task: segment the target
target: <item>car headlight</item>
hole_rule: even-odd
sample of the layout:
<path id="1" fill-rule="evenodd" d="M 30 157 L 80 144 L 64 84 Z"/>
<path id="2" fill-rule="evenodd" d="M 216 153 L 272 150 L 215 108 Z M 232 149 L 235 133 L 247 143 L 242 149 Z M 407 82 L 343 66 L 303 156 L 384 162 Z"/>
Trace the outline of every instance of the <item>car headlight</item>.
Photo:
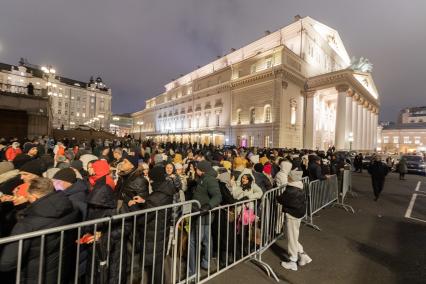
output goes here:
<path id="1" fill-rule="evenodd" d="M 425 168 L 426 166 L 425 164 L 419 164 L 419 168 Z"/>

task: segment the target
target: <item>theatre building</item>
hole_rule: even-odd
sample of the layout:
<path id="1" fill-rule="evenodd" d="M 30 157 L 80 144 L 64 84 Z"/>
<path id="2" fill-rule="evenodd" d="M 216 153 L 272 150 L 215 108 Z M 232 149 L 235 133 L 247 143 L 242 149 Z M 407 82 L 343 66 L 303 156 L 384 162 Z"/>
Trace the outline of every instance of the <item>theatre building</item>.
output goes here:
<path id="1" fill-rule="evenodd" d="M 290 147 L 316 149 L 325 149 L 333 145 L 338 149 L 372 150 L 376 148 L 379 106 L 379 96 L 371 74 L 372 66 L 365 58 L 351 60 L 337 31 L 309 17 L 295 17 L 294 23 L 272 33 L 267 31 L 263 37 L 239 49 L 232 49 L 230 53 L 221 57 L 165 85 L 165 92 L 146 101 L 146 108 L 133 114 L 133 133 L 135 137 L 152 138 L 158 141 L 176 141 L 221 144 L 234 144 L 243 146 Z"/>

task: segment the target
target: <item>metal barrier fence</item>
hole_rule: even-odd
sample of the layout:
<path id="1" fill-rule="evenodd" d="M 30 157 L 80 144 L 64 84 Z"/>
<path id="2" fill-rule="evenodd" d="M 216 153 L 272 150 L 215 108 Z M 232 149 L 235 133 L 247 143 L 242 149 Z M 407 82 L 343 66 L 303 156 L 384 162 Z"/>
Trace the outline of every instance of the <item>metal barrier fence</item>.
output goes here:
<path id="1" fill-rule="evenodd" d="M 206 212 L 193 211 L 185 215 L 189 206 L 201 207 L 197 201 L 190 201 L 142 210 L 36 232 L 0 239 L 0 249 L 9 253 L 8 265 L 16 269 L 14 273 L 16 283 L 25 282 L 30 278 L 37 279 L 36 283 L 62 283 L 66 282 L 81 283 L 185 283 L 191 282 L 203 283 L 236 265 L 245 261 L 255 262 L 277 281 L 280 281 L 270 266 L 262 260 L 262 254 L 283 236 L 285 221 L 281 206 L 275 199 L 284 192 L 285 187 L 270 189 L 258 200 L 247 200 L 220 206 Z M 313 222 L 313 216 L 322 209 L 332 204 L 344 206 L 343 202 L 339 202 L 339 191 L 337 177 L 332 175 L 328 180 L 308 182 L 307 178 L 302 180 L 307 197 L 307 214 L 305 223 L 319 230 Z M 345 188 L 349 187 L 349 180 L 343 175 Z"/>
<path id="2" fill-rule="evenodd" d="M 190 205 L 200 208 L 199 201 L 187 201 L 113 216 L 9 237 L 0 239 L 1 261 L 0 270 L 7 273 L 8 279 L 3 280 L 18 283 L 103 283 L 171 283 L 167 277 L 172 273 L 170 250 L 172 242 L 170 229 L 174 227 L 175 218 L 184 208 Z"/>

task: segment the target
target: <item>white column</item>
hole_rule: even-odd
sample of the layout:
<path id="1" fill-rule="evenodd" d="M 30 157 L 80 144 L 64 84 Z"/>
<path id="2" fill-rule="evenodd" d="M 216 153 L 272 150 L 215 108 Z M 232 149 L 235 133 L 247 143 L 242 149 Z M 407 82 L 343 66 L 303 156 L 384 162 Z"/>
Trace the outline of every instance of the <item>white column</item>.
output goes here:
<path id="1" fill-rule="evenodd" d="M 367 131 L 368 133 L 367 126 L 367 110 L 363 105 L 362 107 L 362 114 L 363 120 L 362 118 L 363 123 L 362 132 L 362 148 L 363 150 L 367 150 Z"/>
<path id="2" fill-rule="evenodd" d="M 354 150 L 358 149 L 358 145 L 356 136 L 357 134 L 358 115 L 358 112 L 357 103 L 354 98 L 353 96 L 352 105 L 352 128 L 353 138 L 352 149 Z"/>
<path id="3" fill-rule="evenodd" d="M 371 127 L 371 120 L 372 122 L 371 116 L 371 112 L 369 108 L 367 108 L 367 132 L 368 130 L 367 139 L 367 148 L 368 150 L 372 150 L 371 145 L 372 147 L 373 135 L 373 129 Z"/>
<path id="4" fill-rule="evenodd" d="M 346 117 L 345 136 L 345 149 L 349 149 L 350 147 L 349 138 L 351 132 L 353 137 L 353 131 L 352 122 L 353 118 L 352 105 L 352 97 L 353 93 L 350 91 L 346 97 Z"/>
<path id="5" fill-rule="evenodd" d="M 306 119 L 305 124 L 304 147 L 306 149 L 314 149 L 315 134 L 314 119 L 314 109 L 315 111 L 314 98 L 315 92 L 311 92 L 306 95 L 306 107 L 305 111 L 306 111 L 305 115 Z"/>
<path id="6" fill-rule="evenodd" d="M 374 127 L 374 136 L 373 147 L 376 149 L 378 145 L 378 140 L 377 142 L 378 138 L 378 114 L 374 113 L 373 125 Z"/>
<path id="7" fill-rule="evenodd" d="M 346 85 L 340 85 L 335 88 L 338 92 L 337 98 L 336 119 L 335 145 L 336 149 L 345 149 L 346 127 L 347 112 L 346 95 L 348 90 L 348 86 Z"/>
<path id="8" fill-rule="evenodd" d="M 357 118 L 358 116 L 357 127 L 357 133 L 355 137 L 355 138 L 357 142 L 358 148 L 356 149 L 361 150 L 362 150 L 363 145 L 362 142 L 362 132 L 363 124 L 362 107 L 362 103 L 361 105 L 358 101 L 357 105 L 357 109 L 358 113 Z"/>

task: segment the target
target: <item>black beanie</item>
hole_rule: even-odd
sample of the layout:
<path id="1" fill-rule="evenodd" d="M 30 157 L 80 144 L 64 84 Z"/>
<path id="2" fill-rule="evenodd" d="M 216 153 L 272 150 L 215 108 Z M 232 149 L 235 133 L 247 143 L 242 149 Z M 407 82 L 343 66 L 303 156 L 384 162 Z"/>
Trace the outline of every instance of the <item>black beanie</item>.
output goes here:
<path id="1" fill-rule="evenodd" d="M 263 168 L 264 168 L 263 164 L 259 163 L 258 163 L 254 165 L 254 169 L 256 172 L 261 173 L 263 172 Z"/>
<path id="2" fill-rule="evenodd" d="M 75 183 L 77 180 L 76 174 L 73 169 L 69 168 L 64 168 L 55 173 L 55 174 L 52 179 L 60 180 L 63 181 L 71 183 Z"/>
<path id="3" fill-rule="evenodd" d="M 32 143 L 25 143 L 23 147 L 23 151 L 24 153 L 28 153 L 32 148 L 37 148 L 37 145 Z"/>
<path id="4" fill-rule="evenodd" d="M 22 153 L 20 154 L 18 154 L 13 161 L 14 167 L 16 169 L 21 169 L 22 166 L 33 159 L 29 155 Z"/>
<path id="5" fill-rule="evenodd" d="M 83 169 L 83 165 L 82 161 L 78 160 L 73 160 L 70 164 L 71 167 L 79 171 L 81 171 Z"/>
<path id="6" fill-rule="evenodd" d="M 20 169 L 20 171 L 25 172 L 31 173 L 41 177 L 44 171 L 45 172 L 47 170 L 45 165 L 42 160 L 38 159 L 34 160 L 32 160 L 24 164 Z"/>
<path id="7" fill-rule="evenodd" d="M 135 168 L 136 169 L 139 165 L 139 161 L 138 157 L 134 156 L 132 156 L 126 153 L 127 154 L 123 155 L 123 159 L 125 159 L 129 161 Z"/>

